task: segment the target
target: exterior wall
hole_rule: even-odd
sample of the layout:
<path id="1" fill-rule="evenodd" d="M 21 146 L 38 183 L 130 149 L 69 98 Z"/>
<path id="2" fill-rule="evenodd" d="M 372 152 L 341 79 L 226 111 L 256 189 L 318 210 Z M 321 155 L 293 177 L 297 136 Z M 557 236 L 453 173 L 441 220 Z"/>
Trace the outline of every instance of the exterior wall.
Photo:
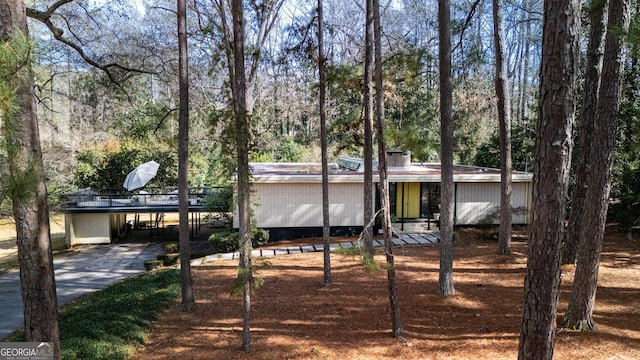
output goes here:
<path id="1" fill-rule="evenodd" d="M 295 227 L 322 227 L 323 223 L 322 212 L 322 183 L 254 183 L 252 187 L 251 200 L 257 227 L 262 228 Z M 363 183 L 331 183 L 329 198 L 330 223 L 332 227 L 343 226 L 362 226 L 363 218 Z M 237 216 L 234 216 L 234 227 L 238 228 Z"/>
<path id="2" fill-rule="evenodd" d="M 126 213 L 111 213 L 110 216 L 110 222 L 111 238 L 118 238 L 124 234 L 126 230 Z"/>
<path id="3" fill-rule="evenodd" d="M 322 207 L 321 182 L 295 182 L 275 182 L 253 183 L 251 198 L 253 213 L 258 228 L 315 228 L 322 227 Z M 495 224 L 499 223 L 500 182 L 456 182 L 456 225 L 476 225 L 489 221 Z M 363 184 L 356 182 L 330 182 L 330 227 L 362 227 L 363 215 Z M 529 224 L 529 212 L 531 201 L 531 182 L 513 182 L 512 205 L 514 209 L 512 224 Z M 238 229 L 237 207 L 234 212 L 233 227 Z"/>
<path id="4" fill-rule="evenodd" d="M 500 192 L 500 183 L 456 183 L 456 224 L 461 225 L 474 225 L 488 222 L 495 224 L 499 224 Z M 524 209 L 530 209 L 531 197 L 531 183 L 514 183 L 512 185 L 512 206 L 515 210 L 512 217 L 512 224 L 529 224 L 529 212 Z"/>
<path id="5" fill-rule="evenodd" d="M 109 244 L 111 241 L 111 230 L 110 219 L 112 215 L 107 213 L 75 213 L 73 214 L 65 214 L 66 240 L 67 246 L 73 246 L 79 244 Z"/>

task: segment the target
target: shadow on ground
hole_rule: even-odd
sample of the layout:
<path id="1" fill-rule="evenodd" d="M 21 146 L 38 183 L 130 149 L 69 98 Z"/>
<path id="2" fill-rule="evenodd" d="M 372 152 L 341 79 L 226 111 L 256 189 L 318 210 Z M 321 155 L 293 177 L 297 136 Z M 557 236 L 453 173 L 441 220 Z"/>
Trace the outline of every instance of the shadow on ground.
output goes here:
<path id="1" fill-rule="evenodd" d="M 118 244 L 127 243 L 175 243 L 179 242 L 179 229 L 177 224 L 169 224 L 162 228 L 130 230 L 114 242 Z M 192 258 L 202 257 L 213 254 L 213 248 L 208 240 L 212 233 L 228 230 L 224 228 L 214 228 L 207 225 L 200 225 L 199 227 L 190 229 L 190 242 Z"/>

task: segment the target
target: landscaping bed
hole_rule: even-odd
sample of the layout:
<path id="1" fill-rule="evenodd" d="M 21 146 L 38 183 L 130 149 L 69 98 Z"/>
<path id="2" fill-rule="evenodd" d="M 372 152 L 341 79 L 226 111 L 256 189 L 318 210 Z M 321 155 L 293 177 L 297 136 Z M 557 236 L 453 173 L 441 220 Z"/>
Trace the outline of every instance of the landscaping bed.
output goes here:
<path id="1" fill-rule="evenodd" d="M 192 269 L 197 303 L 194 312 L 183 313 L 178 302 L 158 319 L 144 345 L 138 349 L 133 359 L 390 359 L 513 359 L 517 357 L 526 257 L 525 228 L 516 232 L 512 256 L 496 255 L 495 229 L 460 229 L 454 251 L 454 281 L 457 295 L 446 298 L 438 296 L 439 245 L 395 247 L 399 295 L 404 333 L 399 339 L 391 337 L 386 272 L 382 266 L 374 274 L 368 271 L 357 256 L 332 254 L 333 286 L 323 287 L 323 253 L 306 253 L 254 259 L 256 275 L 265 281 L 252 298 L 251 328 L 252 332 L 252 350 L 248 353 L 241 351 L 242 315 L 241 311 L 242 297 L 232 294 L 238 267 L 237 261 L 214 261 Z M 600 274 L 598 296 L 594 315 L 598 328 L 595 332 L 585 333 L 559 329 L 554 359 L 634 359 L 640 356 L 640 235 L 630 236 L 613 228 L 607 233 Z M 563 267 L 559 320 L 567 306 L 574 266 Z M 384 262 L 384 255 L 376 255 L 378 263 Z"/>

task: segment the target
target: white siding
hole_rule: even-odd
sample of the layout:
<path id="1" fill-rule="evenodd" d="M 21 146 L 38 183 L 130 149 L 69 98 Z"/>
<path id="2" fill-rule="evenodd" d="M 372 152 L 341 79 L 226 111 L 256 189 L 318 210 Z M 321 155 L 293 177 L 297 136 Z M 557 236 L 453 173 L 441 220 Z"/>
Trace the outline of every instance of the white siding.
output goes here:
<path id="1" fill-rule="evenodd" d="M 463 225 L 479 224 L 487 221 L 487 219 L 492 219 L 491 223 L 499 223 L 499 219 L 498 215 L 500 206 L 500 183 L 457 183 L 456 194 L 456 224 Z M 530 198 L 530 183 L 513 183 L 512 202 L 513 209 L 519 209 L 523 207 L 529 208 Z M 528 224 L 528 211 L 515 211 L 512 220 L 513 224 Z"/>
<path id="2" fill-rule="evenodd" d="M 261 184 L 257 183 L 252 185 L 252 203 L 257 227 L 261 228 L 278 227 L 322 227 L 322 199 L 321 184 L 315 183 Z M 362 212 L 363 196 L 363 185 L 356 183 L 331 183 L 330 188 L 329 200 L 330 222 L 331 226 L 362 226 L 363 216 Z M 234 227 L 238 224 L 234 216 Z"/>
<path id="3" fill-rule="evenodd" d="M 252 208 L 257 228 L 296 227 L 322 227 L 322 205 L 321 182 L 281 182 L 253 183 L 251 196 Z M 500 202 L 500 182 L 475 183 L 471 182 L 458 182 L 456 186 L 456 223 L 460 225 L 472 225 L 481 223 L 492 214 L 497 214 Z M 355 182 L 330 182 L 330 226 L 362 226 L 363 184 Z M 530 208 L 531 198 L 531 182 L 513 182 L 512 204 L 514 209 Z M 513 224 L 529 224 L 529 211 L 514 211 Z M 233 227 L 238 227 L 236 206 Z M 493 223 L 499 223 L 496 216 Z"/>
<path id="4" fill-rule="evenodd" d="M 110 214 L 106 213 L 79 213 L 75 214 L 66 214 L 65 219 L 65 225 L 67 229 L 66 233 L 67 239 L 67 245 L 72 246 L 78 244 L 109 244 L 111 241 Z"/>
<path id="5" fill-rule="evenodd" d="M 532 197 L 532 185 L 529 181 L 524 183 L 513 183 L 512 202 L 512 206 L 514 209 L 512 220 L 513 224 L 530 224 L 530 213 Z"/>

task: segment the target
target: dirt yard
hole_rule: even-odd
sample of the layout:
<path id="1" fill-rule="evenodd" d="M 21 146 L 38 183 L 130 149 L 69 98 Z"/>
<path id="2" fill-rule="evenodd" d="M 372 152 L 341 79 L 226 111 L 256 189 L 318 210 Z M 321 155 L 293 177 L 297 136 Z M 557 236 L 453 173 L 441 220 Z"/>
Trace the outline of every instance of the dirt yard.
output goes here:
<path id="1" fill-rule="evenodd" d="M 236 261 L 219 261 L 192 268 L 197 302 L 194 312 L 182 313 L 177 303 L 158 320 L 146 345 L 135 354 L 134 359 L 378 359 L 516 359 L 517 355 L 522 299 L 522 287 L 526 264 L 526 240 L 523 229 L 514 243 L 512 256 L 497 256 L 494 234 L 478 230 L 461 229 L 455 246 L 454 273 L 456 296 L 444 298 L 437 295 L 439 246 L 408 246 L 395 248 L 399 295 L 404 333 L 401 338 L 392 338 L 386 276 L 386 271 L 381 267 L 374 275 L 364 268 L 357 257 L 333 254 L 331 258 L 333 285 L 328 288 L 323 287 L 322 252 L 254 259 L 256 275 L 265 281 L 252 300 L 251 353 L 241 351 L 241 296 L 231 294 L 238 265 Z M 612 230 L 607 234 L 600 273 L 595 319 L 599 329 L 592 333 L 558 330 L 554 359 L 640 359 L 640 235 L 629 237 Z M 563 267 L 559 320 L 567 305 L 574 267 Z M 380 254 L 375 259 L 382 264 L 385 258 Z"/>

